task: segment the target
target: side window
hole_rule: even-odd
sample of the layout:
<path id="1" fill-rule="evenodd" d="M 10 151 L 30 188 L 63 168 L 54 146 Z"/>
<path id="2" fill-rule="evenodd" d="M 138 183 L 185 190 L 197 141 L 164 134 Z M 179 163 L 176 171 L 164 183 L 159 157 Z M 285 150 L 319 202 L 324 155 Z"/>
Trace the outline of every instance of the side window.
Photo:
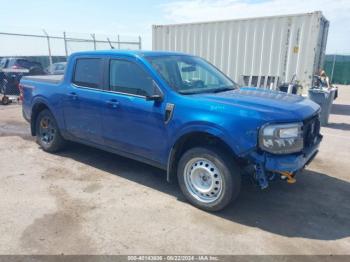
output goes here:
<path id="1" fill-rule="evenodd" d="M 101 85 L 100 81 L 102 73 L 102 59 L 96 58 L 81 58 L 76 61 L 73 83 L 80 86 L 95 88 L 102 88 Z"/>
<path id="2" fill-rule="evenodd" d="M 29 68 L 30 66 L 30 62 L 28 60 L 22 59 L 18 59 L 16 62 L 16 64 L 20 66 L 21 67 L 25 68 Z"/>
<path id="3" fill-rule="evenodd" d="M 65 68 L 63 64 L 57 64 L 56 66 L 56 70 L 64 70 Z"/>
<path id="4" fill-rule="evenodd" d="M 7 64 L 7 61 L 9 61 L 5 58 L 4 58 L 0 60 L 0 68 L 6 68 Z"/>
<path id="5" fill-rule="evenodd" d="M 110 69 L 109 86 L 111 91 L 131 94 L 145 96 L 152 94 L 153 86 L 153 82 L 151 77 L 138 65 L 132 62 L 127 61 L 123 60 L 110 60 Z"/>

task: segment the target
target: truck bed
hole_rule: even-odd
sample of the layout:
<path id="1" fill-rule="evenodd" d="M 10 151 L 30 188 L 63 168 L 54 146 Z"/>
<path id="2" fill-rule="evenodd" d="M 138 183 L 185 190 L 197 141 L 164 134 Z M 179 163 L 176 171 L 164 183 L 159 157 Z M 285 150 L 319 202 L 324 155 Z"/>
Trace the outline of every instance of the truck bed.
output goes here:
<path id="1" fill-rule="evenodd" d="M 26 76 L 22 77 L 22 80 L 37 81 L 35 82 L 49 83 L 56 84 L 60 83 L 63 79 L 64 75 L 38 75 L 36 76 Z"/>

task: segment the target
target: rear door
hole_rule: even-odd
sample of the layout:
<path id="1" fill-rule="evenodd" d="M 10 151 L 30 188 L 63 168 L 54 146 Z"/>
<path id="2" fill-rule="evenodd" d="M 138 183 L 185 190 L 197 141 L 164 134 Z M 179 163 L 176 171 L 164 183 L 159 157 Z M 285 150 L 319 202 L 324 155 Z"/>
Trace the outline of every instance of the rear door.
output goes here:
<path id="1" fill-rule="evenodd" d="M 63 101 L 64 114 L 66 130 L 70 135 L 77 139 L 96 144 L 101 145 L 103 144 L 102 134 L 101 109 L 104 105 L 101 99 L 101 91 L 104 85 L 103 78 L 104 59 L 101 57 L 81 57 L 76 59 L 72 80 L 68 87 L 66 89 Z"/>

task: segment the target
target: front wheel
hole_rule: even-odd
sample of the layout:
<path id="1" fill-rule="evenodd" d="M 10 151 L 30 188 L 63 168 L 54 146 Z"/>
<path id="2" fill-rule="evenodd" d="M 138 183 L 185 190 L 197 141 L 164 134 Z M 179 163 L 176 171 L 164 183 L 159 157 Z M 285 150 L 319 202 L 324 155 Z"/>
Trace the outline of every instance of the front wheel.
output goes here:
<path id="1" fill-rule="evenodd" d="M 57 124 L 52 114 L 49 110 L 42 110 L 39 114 L 36 120 L 36 131 L 37 143 L 41 146 L 44 151 L 52 153 L 56 152 L 63 148 L 65 144 L 65 141 L 61 135 Z"/>
<path id="2" fill-rule="evenodd" d="M 196 147 L 198 148 L 193 148 L 184 153 L 179 162 L 177 174 L 180 187 L 187 199 L 194 205 L 206 211 L 217 211 L 222 209 L 239 195 L 241 184 L 241 177 L 239 168 L 234 162 L 234 160 L 229 158 L 224 154 L 214 148 Z"/>

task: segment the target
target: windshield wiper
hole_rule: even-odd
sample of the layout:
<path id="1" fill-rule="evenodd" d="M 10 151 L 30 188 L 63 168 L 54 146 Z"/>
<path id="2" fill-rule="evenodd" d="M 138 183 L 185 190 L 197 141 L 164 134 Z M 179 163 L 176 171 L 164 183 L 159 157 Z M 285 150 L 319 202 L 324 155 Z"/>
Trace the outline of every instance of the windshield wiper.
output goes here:
<path id="1" fill-rule="evenodd" d="M 234 90 L 235 89 L 234 86 L 225 86 L 227 87 L 223 87 L 213 90 L 214 93 L 222 92 L 227 91 Z"/>
<path id="2" fill-rule="evenodd" d="M 195 91 L 178 91 L 178 93 L 185 95 L 197 94 L 201 92 Z"/>
<path id="3" fill-rule="evenodd" d="M 183 90 L 178 90 L 178 93 L 185 95 L 197 94 L 206 93 L 215 93 L 227 91 L 233 90 L 236 88 L 233 86 L 227 86 L 218 88 L 201 89 Z"/>

